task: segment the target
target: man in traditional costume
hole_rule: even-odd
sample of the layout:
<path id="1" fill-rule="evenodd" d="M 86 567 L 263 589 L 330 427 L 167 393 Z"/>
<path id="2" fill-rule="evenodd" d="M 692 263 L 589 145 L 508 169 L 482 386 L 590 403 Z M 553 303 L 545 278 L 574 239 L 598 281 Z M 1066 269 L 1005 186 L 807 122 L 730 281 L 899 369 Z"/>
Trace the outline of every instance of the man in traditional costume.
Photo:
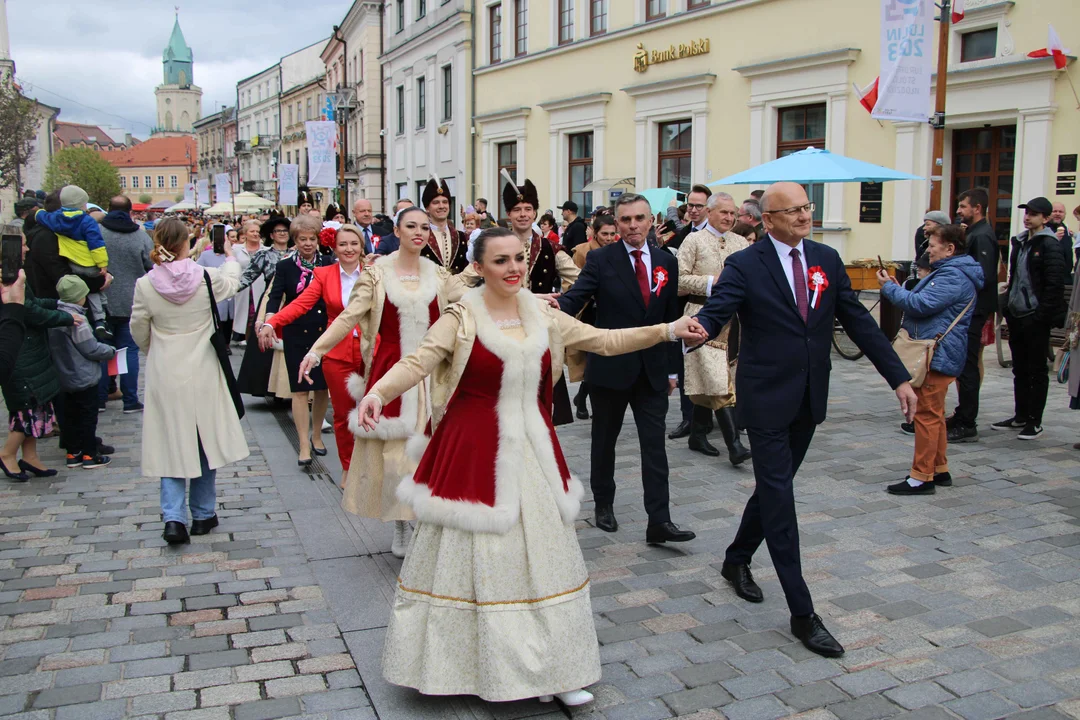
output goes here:
<path id="1" fill-rule="evenodd" d="M 422 256 L 439 264 L 451 273 L 456 275 L 464 270 L 468 264 L 467 255 L 467 237 L 464 232 L 455 229 L 449 221 L 450 211 L 450 191 L 446 181 L 433 175 L 427 183 L 422 194 L 421 202 L 429 216 L 430 230 L 428 246 L 423 249 Z"/>
<path id="2" fill-rule="evenodd" d="M 689 445 L 690 449 L 711 457 L 719 456 L 720 452 L 708 442 L 707 435 L 711 412 L 714 411 L 728 451 L 731 464 L 737 466 L 751 457 L 751 453 L 741 442 L 739 430 L 735 422 L 735 390 L 734 375 L 738 352 L 738 323 L 733 319 L 714 340 L 684 358 L 685 389 L 694 404 Z M 727 193 L 716 193 L 707 199 L 708 219 L 703 230 L 690 233 L 682 243 L 677 254 L 679 265 L 679 295 L 685 297 L 687 302 L 683 314 L 693 318 L 706 302 L 728 256 L 750 246 L 746 239 L 731 232 L 736 216 L 734 199 Z"/>

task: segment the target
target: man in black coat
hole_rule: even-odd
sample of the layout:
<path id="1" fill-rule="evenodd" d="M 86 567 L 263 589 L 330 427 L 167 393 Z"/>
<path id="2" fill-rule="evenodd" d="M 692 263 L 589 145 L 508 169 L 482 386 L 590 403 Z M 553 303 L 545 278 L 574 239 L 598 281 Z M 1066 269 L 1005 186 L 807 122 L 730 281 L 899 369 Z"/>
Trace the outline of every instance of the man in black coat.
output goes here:
<path id="1" fill-rule="evenodd" d="M 1043 433 L 1042 418 L 1048 390 L 1047 357 L 1051 328 L 1063 326 L 1067 307 L 1064 291 L 1067 276 L 1066 261 L 1054 232 L 1047 227 L 1052 211 L 1052 204 L 1044 197 L 1038 197 L 1017 207 L 1025 210 L 1024 224 L 1026 229 L 1011 240 L 1009 283 L 1006 305 L 1002 310 L 1009 328 L 1009 343 L 1013 364 L 1014 386 L 1014 416 L 990 426 L 995 430 L 1020 429 L 1019 439 L 1031 441 Z"/>
<path id="2" fill-rule="evenodd" d="M 615 449 L 627 406 L 632 409 L 639 434 L 645 507 L 648 514 L 647 543 L 691 541 L 696 535 L 671 523 L 669 506 L 668 465 L 664 436 L 668 397 L 674 389 L 681 357 L 679 347 L 670 343 L 612 358 L 587 354 L 585 379 L 589 384 L 593 407 L 591 462 L 591 486 L 594 498 L 596 527 L 614 533 L 618 526 L 613 510 L 615 491 Z M 654 220 L 647 199 L 632 192 L 619 197 L 613 211 L 621 240 L 588 253 L 585 266 L 573 286 L 558 299 L 561 310 L 575 317 L 590 300 L 595 300 L 597 328 L 630 328 L 674 321 L 680 317 L 678 297 L 678 263 L 671 255 L 650 247 L 645 241 Z"/>
<path id="3" fill-rule="evenodd" d="M 842 259 L 831 247 L 805 239 L 811 232 L 812 207 L 802 186 L 791 182 L 771 184 L 762 200 L 763 219 L 769 234 L 751 247 L 730 256 L 710 297 L 696 317 L 713 339 L 737 312 L 742 331 L 736 387 L 738 424 L 746 428 L 753 449 L 756 490 L 747 503 L 737 535 L 726 553 L 721 572 L 742 599 L 760 603 L 764 598 L 749 569 L 751 558 L 764 539 L 790 607 L 792 633 L 814 652 L 835 658 L 844 652 L 816 614 L 801 568 L 793 480 L 807 451 L 816 426 L 825 420 L 831 365 L 830 354 L 834 320 L 838 318 L 850 338 L 858 345 L 896 392 L 908 421 L 914 416 L 916 401 L 908 373 L 882 332 L 852 289 Z"/>
<path id="4" fill-rule="evenodd" d="M 587 242 L 587 227 L 585 221 L 578 216 L 579 207 L 575 202 L 568 200 L 559 208 L 562 212 L 563 219 L 567 222 L 560 243 L 567 252 L 572 255 L 575 248 L 581 244 Z"/>
<path id="5" fill-rule="evenodd" d="M 36 221 L 34 213 L 30 213 L 24 220 L 23 230 L 29 249 L 25 261 L 25 267 L 27 283 L 34 295 L 40 298 L 59 299 L 56 287 L 60 278 L 71 273 L 70 265 L 67 259 L 60 256 L 57 236 L 50 230 Z M 85 277 L 84 279 L 91 293 L 102 291 L 107 288 L 112 281 L 112 274 Z M 55 191 L 46 197 L 44 209 L 50 211 L 60 209 L 59 191 Z"/>
<path id="6" fill-rule="evenodd" d="M 981 335 L 988 318 L 997 311 L 998 301 L 997 277 L 1000 253 L 996 236 L 985 215 L 989 200 L 987 191 L 979 187 L 960 193 L 957 211 L 958 220 L 966 225 L 966 237 L 967 251 L 982 267 L 985 280 L 983 287 L 978 292 L 968 332 L 967 354 L 964 367 L 957 379 L 958 401 L 954 414 L 947 419 L 948 441 L 952 443 L 976 442 L 978 438 L 977 421 L 981 381 L 978 363 L 982 352 Z"/>

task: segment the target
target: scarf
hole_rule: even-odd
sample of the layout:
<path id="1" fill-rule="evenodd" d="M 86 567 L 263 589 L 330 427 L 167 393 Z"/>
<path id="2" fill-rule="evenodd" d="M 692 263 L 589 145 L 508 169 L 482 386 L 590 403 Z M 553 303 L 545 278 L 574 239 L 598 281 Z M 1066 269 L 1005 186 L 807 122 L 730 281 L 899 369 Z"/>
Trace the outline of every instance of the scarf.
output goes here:
<path id="1" fill-rule="evenodd" d="M 310 261 L 303 260 L 299 253 L 296 253 L 295 258 L 296 265 L 300 270 L 301 276 L 296 289 L 298 295 L 303 292 L 310 282 L 317 260 L 317 256 Z"/>

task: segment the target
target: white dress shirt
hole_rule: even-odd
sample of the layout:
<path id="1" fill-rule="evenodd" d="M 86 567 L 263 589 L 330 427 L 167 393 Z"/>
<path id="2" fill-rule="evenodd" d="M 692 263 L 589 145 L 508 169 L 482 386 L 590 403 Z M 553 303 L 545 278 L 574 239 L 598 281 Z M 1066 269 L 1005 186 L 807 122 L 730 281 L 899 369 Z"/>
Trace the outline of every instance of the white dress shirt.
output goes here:
<path id="1" fill-rule="evenodd" d="M 796 301 L 796 306 L 798 306 L 794 280 L 793 259 L 790 254 L 793 248 L 773 238 L 769 235 L 769 239 L 776 251 L 778 255 L 790 289 L 792 294 L 792 298 Z M 804 244 L 801 239 L 796 247 L 799 252 L 803 273 L 807 272 L 807 262 L 805 252 Z M 806 282 L 808 302 L 810 298 L 809 287 L 809 283 Z"/>
<path id="2" fill-rule="evenodd" d="M 361 235 L 364 242 L 364 251 L 368 253 L 369 249 L 373 252 L 376 248 L 375 241 L 376 237 L 370 225 L 366 226 L 360 225 Z"/>
<path id="3" fill-rule="evenodd" d="M 359 265 L 350 273 L 346 273 L 339 264 L 339 273 L 341 284 L 341 298 L 343 308 L 347 308 L 354 287 L 360 276 L 361 266 Z M 353 332 L 354 337 L 358 336 L 357 330 L 354 327 Z"/>
<path id="4" fill-rule="evenodd" d="M 647 242 L 640 248 L 635 248 L 623 240 L 622 243 L 628 254 L 628 258 L 636 277 L 636 259 L 631 253 L 639 249 L 642 253 L 640 259 L 645 265 L 647 277 L 649 280 L 650 292 L 655 292 L 655 288 L 653 282 L 653 278 L 650 247 Z M 678 374 L 669 374 L 669 380 L 678 378 Z"/>

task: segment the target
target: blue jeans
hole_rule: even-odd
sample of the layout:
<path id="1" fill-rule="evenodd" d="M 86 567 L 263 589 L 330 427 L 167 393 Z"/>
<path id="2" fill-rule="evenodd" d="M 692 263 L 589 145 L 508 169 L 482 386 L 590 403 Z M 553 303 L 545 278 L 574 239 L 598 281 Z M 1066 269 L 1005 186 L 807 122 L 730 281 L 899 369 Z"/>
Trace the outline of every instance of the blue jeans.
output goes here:
<path id="1" fill-rule="evenodd" d="M 216 470 L 211 470 L 200 442 L 199 448 L 202 476 L 190 480 L 190 497 L 188 503 L 193 520 L 206 520 L 216 515 Z M 176 521 L 188 525 L 185 507 L 185 478 L 161 478 L 161 493 L 160 498 L 164 522 Z"/>
<path id="2" fill-rule="evenodd" d="M 129 408 L 139 403 L 138 393 L 139 351 L 131 335 L 129 325 L 130 318 L 109 317 L 107 323 L 114 336 L 113 344 L 118 348 L 126 348 L 128 368 L 128 373 L 118 376 L 118 383 L 123 396 L 123 404 L 125 408 Z M 102 376 L 99 384 L 98 399 L 101 406 L 107 401 L 109 380 L 107 369 L 107 362 L 102 362 Z"/>

